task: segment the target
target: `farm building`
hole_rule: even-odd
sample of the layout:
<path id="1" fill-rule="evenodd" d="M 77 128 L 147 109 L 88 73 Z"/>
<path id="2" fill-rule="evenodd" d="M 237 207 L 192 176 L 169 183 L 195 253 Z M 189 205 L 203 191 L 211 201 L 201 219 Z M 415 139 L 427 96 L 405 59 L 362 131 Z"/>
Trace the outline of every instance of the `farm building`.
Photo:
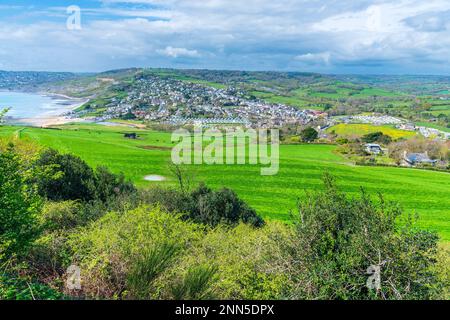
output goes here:
<path id="1" fill-rule="evenodd" d="M 383 151 L 380 145 L 379 144 L 367 143 L 369 144 L 365 144 L 365 150 L 366 152 L 371 154 L 378 155 L 383 154 Z"/>
<path id="2" fill-rule="evenodd" d="M 429 152 L 421 153 L 407 153 L 407 151 L 404 151 L 404 157 L 403 157 L 406 164 L 406 165 L 413 166 L 424 164 L 432 165 L 434 166 L 437 162 L 437 160 L 433 160 L 429 158 L 428 153 Z"/>

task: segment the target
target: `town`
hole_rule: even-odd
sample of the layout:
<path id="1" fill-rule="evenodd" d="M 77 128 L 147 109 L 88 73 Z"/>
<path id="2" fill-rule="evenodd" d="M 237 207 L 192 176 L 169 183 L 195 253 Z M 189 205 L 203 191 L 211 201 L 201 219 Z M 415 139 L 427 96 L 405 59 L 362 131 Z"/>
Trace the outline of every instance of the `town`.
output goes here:
<path id="1" fill-rule="evenodd" d="M 224 124 L 236 124 L 258 128 L 278 128 L 288 125 L 305 125 L 319 118 L 326 118 L 327 114 L 321 111 L 313 110 L 303 110 L 282 104 L 268 103 L 258 99 L 248 99 L 244 91 L 233 87 L 223 88 L 218 88 L 196 83 L 181 81 L 176 79 L 159 77 L 152 75 L 139 75 L 132 84 L 125 88 L 127 93 L 123 98 L 114 97 L 109 101 L 101 115 L 94 118 L 96 122 L 117 118 L 136 119 L 175 125 L 194 124 L 200 124 L 206 126 Z M 99 106 L 93 104 L 86 107 L 83 111 L 71 114 L 78 117 L 87 114 Z"/>

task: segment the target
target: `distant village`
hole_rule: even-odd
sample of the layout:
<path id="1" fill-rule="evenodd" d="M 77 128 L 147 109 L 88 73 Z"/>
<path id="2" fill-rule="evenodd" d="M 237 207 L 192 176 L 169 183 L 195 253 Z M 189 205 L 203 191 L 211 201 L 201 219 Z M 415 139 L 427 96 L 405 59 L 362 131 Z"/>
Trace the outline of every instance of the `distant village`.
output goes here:
<path id="1" fill-rule="evenodd" d="M 319 118 L 327 119 L 327 113 L 314 110 L 303 110 L 282 104 L 271 104 L 258 99 L 252 100 L 245 97 L 245 92 L 231 87 L 226 89 L 210 87 L 205 85 L 181 81 L 174 79 L 148 75 L 137 78 L 127 91 L 128 95 L 123 98 L 114 98 L 106 105 L 106 109 L 101 116 L 96 117 L 95 121 L 105 121 L 115 118 L 121 118 L 129 116 L 130 118 L 173 125 L 198 124 L 205 126 L 224 124 L 237 124 L 249 127 L 268 128 L 278 128 L 288 125 L 305 125 Z M 81 111 L 77 116 L 83 115 Z M 88 113 L 90 109 L 83 112 Z"/>

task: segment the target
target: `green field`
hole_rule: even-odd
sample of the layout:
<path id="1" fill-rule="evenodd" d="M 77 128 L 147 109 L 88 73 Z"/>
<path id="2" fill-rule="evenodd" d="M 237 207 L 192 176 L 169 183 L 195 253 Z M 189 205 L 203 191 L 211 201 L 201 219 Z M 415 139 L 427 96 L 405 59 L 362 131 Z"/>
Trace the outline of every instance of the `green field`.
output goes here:
<path id="1" fill-rule="evenodd" d="M 405 138 L 415 136 L 416 134 L 415 132 L 400 130 L 395 128 L 391 126 L 378 126 L 367 124 L 339 124 L 332 127 L 327 130 L 329 132 L 334 132 L 338 135 L 343 136 L 362 136 L 367 134 L 376 132 L 380 132 L 393 138 L 394 139 Z"/>
<path id="2" fill-rule="evenodd" d="M 213 187 L 229 186 L 266 218 L 288 220 L 290 211 L 295 209 L 297 197 L 304 197 L 304 191 L 322 189 L 321 177 L 326 170 L 336 176 L 339 186 L 346 191 L 356 195 L 362 185 L 371 193 L 382 192 L 387 200 L 396 200 L 407 212 L 420 214 L 420 227 L 438 230 L 444 242 L 450 242 L 450 175 L 446 173 L 412 169 L 377 167 L 358 167 L 350 164 L 344 159 L 333 152 L 336 147 L 328 145 L 281 145 L 280 150 L 280 173 L 275 176 L 260 176 L 260 167 L 247 165 L 215 166 L 202 165 L 189 167 L 190 173 L 196 182 L 204 181 Z M 141 187 L 149 186 L 153 183 L 144 181 L 144 176 L 152 174 L 165 176 L 169 179 L 166 184 L 175 183 L 168 172 L 167 167 L 170 157 L 171 137 L 169 133 L 147 131 L 122 127 L 108 127 L 96 125 L 68 125 L 62 130 L 56 130 L 33 128 L 5 127 L 0 128 L 0 137 L 16 136 L 22 139 L 32 139 L 46 146 L 50 146 L 65 152 L 73 153 L 80 156 L 93 166 L 106 165 L 115 172 L 123 172 Z M 140 140 L 131 140 L 123 138 L 123 132 L 139 132 Z"/>

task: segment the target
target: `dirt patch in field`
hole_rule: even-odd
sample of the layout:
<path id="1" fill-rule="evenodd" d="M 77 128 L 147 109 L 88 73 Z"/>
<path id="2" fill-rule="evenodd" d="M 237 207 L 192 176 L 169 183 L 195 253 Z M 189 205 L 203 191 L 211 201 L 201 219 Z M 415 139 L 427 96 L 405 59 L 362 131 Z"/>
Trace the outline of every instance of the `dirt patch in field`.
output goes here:
<path id="1" fill-rule="evenodd" d="M 157 146 L 153 146 L 149 145 L 151 146 L 137 146 L 140 148 L 148 150 L 154 150 L 167 151 L 172 149 L 171 147 Z"/>

